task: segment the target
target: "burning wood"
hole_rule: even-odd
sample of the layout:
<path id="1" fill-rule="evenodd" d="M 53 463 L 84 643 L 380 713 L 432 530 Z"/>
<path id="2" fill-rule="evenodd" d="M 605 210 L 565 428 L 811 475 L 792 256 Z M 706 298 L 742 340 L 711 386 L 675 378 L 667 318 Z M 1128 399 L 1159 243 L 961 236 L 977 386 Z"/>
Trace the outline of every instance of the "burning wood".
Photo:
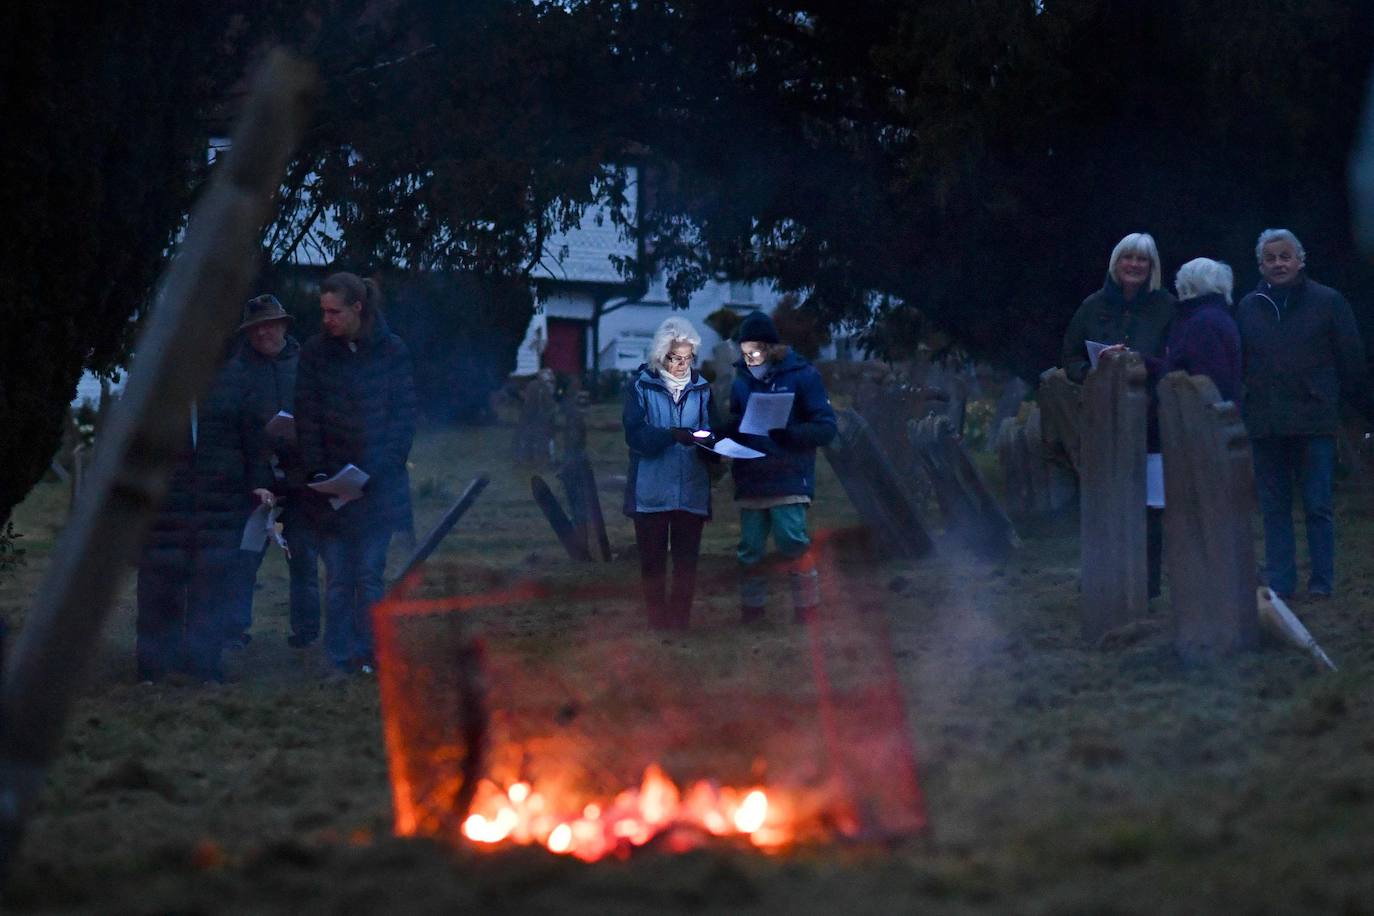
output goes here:
<path id="1" fill-rule="evenodd" d="M 588 862 L 612 855 L 622 855 L 664 836 L 671 851 L 685 851 L 712 837 L 745 837 L 757 847 L 768 849 L 791 843 L 795 835 L 782 806 L 772 802 L 764 788 L 738 789 L 702 780 L 693 783 L 684 794 L 656 763 L 646 768 L 640 787 L 619 792 L 613 799 L 570 804 L 553 798 L 525 782 L 517 782 L 503 789 L 490 779 L 480 780 L 469 817 L 462 824 L 462 835 L 479 844 L 541 845 L 555 854 L 573 855 Z"/>

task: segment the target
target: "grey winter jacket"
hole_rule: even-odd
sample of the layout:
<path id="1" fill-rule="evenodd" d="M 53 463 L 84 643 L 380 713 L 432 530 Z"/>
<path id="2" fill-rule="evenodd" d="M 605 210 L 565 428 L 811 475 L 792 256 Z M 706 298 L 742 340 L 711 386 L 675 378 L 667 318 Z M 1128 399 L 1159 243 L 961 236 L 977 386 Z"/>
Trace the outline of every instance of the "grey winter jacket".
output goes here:
<path id="1" fill-rule="evenodd" d="M 628 515 L 679 510 L 708 517 L 711 513 L 710 477 L 706 463 L 709 453 L 694 445 L 680 445 L 668 431 L 673 428 L 711 429 L 713 406 L 710 385 L 694 370 L 680 400 L 675 403 L 657 371 L 641 365 L 626 391 L 622 418 L 630 459 L 623 510 Z"/>

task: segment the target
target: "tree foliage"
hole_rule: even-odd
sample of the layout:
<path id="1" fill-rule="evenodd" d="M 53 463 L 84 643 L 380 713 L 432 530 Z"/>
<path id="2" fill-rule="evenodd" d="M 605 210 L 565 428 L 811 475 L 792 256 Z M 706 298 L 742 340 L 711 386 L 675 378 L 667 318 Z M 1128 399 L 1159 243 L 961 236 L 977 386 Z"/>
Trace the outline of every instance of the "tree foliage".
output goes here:
<path id="1" fill-rule="evenodd" d="M 1344 169 L 1370 63 L 1373 7 L 1330 0 L 1161 0 L 1147 5 L 1078 0 L 708 0 L 667 4 L 628 0 L 318 1 L 300 6 L 265 1 L 232 9 L 115 1 L 78 16 L 30 4 L 1 14 L 10 35 L 24 35 L 5 62 L 4 200 L 16 228 L 5 245 L 0 294 L 14 318 L 0 346 L 0 518 L 38 477 L 57 443 L 61 415 L 83 364 L 110 368 L 178 226 L 201 166 L 209 102 L 223 97 L 267 35 L 299 46 L 319 62 L 326 86 L 318 117 L 284 183 L 281 217 L 263 242 L 284 263 L 315 231 L 335 266 L 386 276 L 393 290 L 423 288 L 427 272 L 448 276 L 449 292 L 430 291 L 414 327 L 480 348 L 485 375 L 504 373 L 530 303 L 455 277 L 522 278 L 555 255 L 548 240 L 595 202 L 622 228 L 644 233 L 643 262 L 625 262 L 626 274 L 662 268 L 678 302 L 718 275 L 769 279 L 825 324 L 863 327 L 882 353 L 898 357 L 935 329 L 972 352 L 1030 375 L 1053 362 L 1058 336 L 1077 302 L 1101 283 L 1108 251 L 1124 233 L 1145 229 L 1158 237 L 1167 270 L 1198 254 L 1230 259 L 1244 280 L 1255 235 L 1267 225 L 1289 225 L 1306 241 L 1312 272 L 1366 303 L 1374 286 L 1351 241 Z M 477 329 L 498 312 L 503 331 L 478 344 Z M 628 186 L 629 163 L 639 167 L 639 188 Z"/>
<path id="2" fill-rule="evenodd" d="M 204 126 L 209 107 L 230 87 L 252 29 L 230 4 L 211 9 L 177 3 L 116 1 L 78 9 L 68 4 L 11 4 L 0 15 L 0 29 L 12 37 L 0 67 L 5 127 L 0 132 L 0 204 L 11 226 L 0 249 L 0 302 L 4 303 L 6 327 L 0 338 L 0 521 L 41 476 L 60 441 L 62 419 L 84 366 L 111 371 L 128 345 L 130 317 L 143 305 L 187 209 L 193 184 L 205 163 Z"/>

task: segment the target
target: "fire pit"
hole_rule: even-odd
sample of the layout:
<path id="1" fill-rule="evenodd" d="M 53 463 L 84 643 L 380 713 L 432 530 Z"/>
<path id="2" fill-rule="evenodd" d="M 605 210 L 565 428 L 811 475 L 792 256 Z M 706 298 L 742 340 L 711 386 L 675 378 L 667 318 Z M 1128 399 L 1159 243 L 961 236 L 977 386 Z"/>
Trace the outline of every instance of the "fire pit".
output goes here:
<path id="1" fill-rule="evenodd" d="M 887 837 L 920 831 L 925 823 L 907 725 L 877 589 L 836 588 L 832 543 L 821 554 L 831 596 L 815 622 L 765 631 L 742 631 L 730 621 L 706 618 L 695 631 L 667 639 L 644 628 L 637 612 L 637 587 L 550 581 L 503 583 L 492 573 L 452 564 L 431 569 L 423 581 L 413 578 L 374 611 L 396 833 L 492 848 L 527 844 L 590 861 L 647 847 L 676 852 L 713 842 L 739 842 L 766 852 L 831 837 Z"/>

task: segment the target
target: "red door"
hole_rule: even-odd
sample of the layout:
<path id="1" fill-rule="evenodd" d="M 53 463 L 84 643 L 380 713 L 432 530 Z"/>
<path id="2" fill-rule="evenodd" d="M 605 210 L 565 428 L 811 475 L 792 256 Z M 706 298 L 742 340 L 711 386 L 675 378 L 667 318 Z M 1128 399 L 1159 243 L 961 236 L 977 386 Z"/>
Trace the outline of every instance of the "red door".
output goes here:
<path id="1" fill-rule="evenodd" d="M 587 322 L 569 319 L 549 318 L 547 322 L 547 343 L 543 355 L 543 366 L 570 376 L 579 377 L 583 371 Z"/>

